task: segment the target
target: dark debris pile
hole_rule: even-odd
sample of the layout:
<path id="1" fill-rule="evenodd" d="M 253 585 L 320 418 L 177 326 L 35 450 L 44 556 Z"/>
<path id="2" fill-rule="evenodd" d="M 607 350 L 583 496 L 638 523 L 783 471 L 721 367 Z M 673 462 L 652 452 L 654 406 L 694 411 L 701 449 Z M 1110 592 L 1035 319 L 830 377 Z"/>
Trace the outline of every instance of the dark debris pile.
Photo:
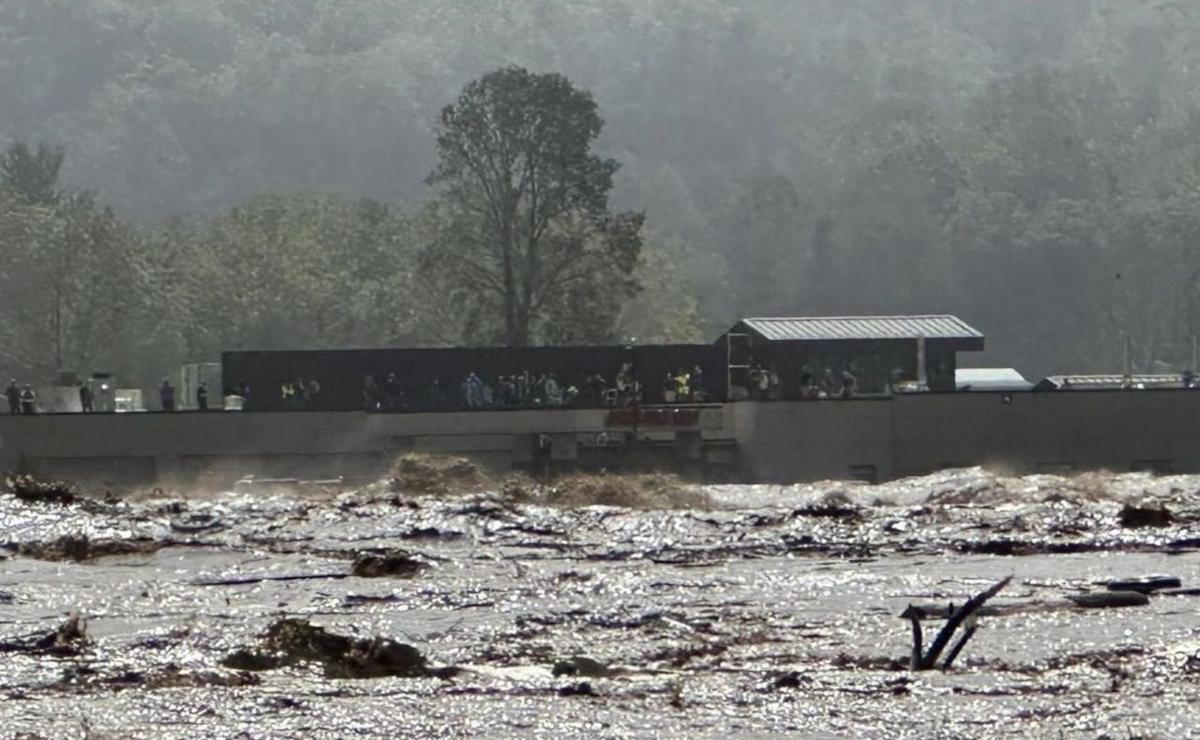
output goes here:
<path id="1" fill-rule="evenodd" d="M 272 670 L 307 663 L 315 663 L 322 667 L 327 678 L 357 679 L 391 676 L 414 677 L 444 675 L 444 669 L 432 669 L 422 654 L 415 647 L 381 637 L 366 639 L 333 634 L 302 619 L 282 618 L 270 625 L 254 648 L 237 650 L 221 661 L 225 667 L 237 670 L 256 671 Z"/>

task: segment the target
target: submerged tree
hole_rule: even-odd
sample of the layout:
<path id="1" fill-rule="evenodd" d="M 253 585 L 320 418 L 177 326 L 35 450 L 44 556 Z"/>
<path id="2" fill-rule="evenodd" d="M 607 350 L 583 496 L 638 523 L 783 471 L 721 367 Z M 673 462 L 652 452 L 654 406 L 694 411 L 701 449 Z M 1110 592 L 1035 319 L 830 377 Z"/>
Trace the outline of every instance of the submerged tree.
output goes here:
<path id="1" fill-rule="evenodd" d="M 477 333 L 494 335 L 510 346 L 524 346 L 540 340 L 567 341 L 585 337 L 593 341 L 611 331 L 619 314 L 613 303 L 633 294 L 637 286 L 632 277 L 641 247 L 642 213 L 610 213 L 608 199 L 618 162 L 595 155 L 591 150 L 603 124 L 590 93 L 575 89 L 565 77 L 555 74 L 540 75 L 513 67 L 497 70 L 467 85 L 456 102 L 441 111 L 437 140 L 440 162 L 428 181 L 441 190 L 434 206 L 441 228 L 425 254 L 425 267 L 445 278 L 451 290 L 461 292 L 477 325 L 496 315 L 494 326 L 480 326 Z"/>

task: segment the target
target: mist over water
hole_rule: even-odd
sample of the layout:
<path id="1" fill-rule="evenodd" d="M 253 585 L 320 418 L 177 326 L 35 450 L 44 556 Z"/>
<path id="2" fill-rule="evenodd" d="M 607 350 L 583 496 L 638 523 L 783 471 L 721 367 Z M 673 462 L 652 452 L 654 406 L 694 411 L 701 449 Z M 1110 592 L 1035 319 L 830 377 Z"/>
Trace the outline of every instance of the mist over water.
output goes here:
<path id="1" fill-rule="evenodd" d="M 955 670 L 945 673 L 908 673 L 909 625 L 895 616 L 909 603 L 959 601 L 1006 575 L 1016 576 L 998 603 L 1060 600 L 1109 579 L 1163 573 L 1200 584 L 1197 476 L 1116 475 L 1001 477 L 973 468 L 876 486 L 834 483 L 790 487 L 706 486 L 704 508 L 562 507 L 525 503 L 510 490 L 434 497 L 398 490 L 386 480 L 358 491 L 297 495 L 228 492 L 205 497 L 49 506 L 0 497 L 8 558 L 0 566 L 0 591 L 6 603 L 0 645 L 56 629 L 73 609 L 83 614 L 89 641 L 59 655 L 6 651 L 0 712 L 6 728 L 59 736 L 90 730 L 125 737 L 226 735 L 240 730 L 262 735 L 526 736 L 763 734 L 886 736 L 1143 733 L 1179 736 L 1195 723 L 1194 596 L 1159 596 L 1143 607 L 1093 611 L 1032 611 L 987 618 Z M 332 679 L 311 662 L 260 672 L 239 672 L 221 664 L 282 616 L 304 619 L 340 635 L 388 637 L 417 647 L 432 665 L 459 669 L 451 678 Z M 405 549 L 420 569 L 407 577 L 345 578 L 356 555 Z M 1124 505 L 1170 510 L 1171 524 L 1148 528 L 1122 526 Z M 80 562 L 66 561 L 50 543 L 84 534 L 89 542 Z M 585 655 L 584 674 L 567 675 L 560 664 Z"/>

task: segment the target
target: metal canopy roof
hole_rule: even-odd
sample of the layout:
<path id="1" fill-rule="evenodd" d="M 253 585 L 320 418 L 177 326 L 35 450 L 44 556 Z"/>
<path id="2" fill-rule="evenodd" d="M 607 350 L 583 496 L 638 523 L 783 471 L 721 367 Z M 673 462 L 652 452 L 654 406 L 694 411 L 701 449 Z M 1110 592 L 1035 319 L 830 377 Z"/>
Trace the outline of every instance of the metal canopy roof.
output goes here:
<path id="1" fill-rule="evenodd" d="M 1034 385 L 1013 368 L 956 368 L 955 373 L 956 386 L 958 390 L 989 391 L 1022 391 L 1031 389 Z"/>
<path id="2" fill-rule="evenodd" d="M 743 319 L 741 324 L 770 341 L 814 341 L 847 340 L 918 339 L 982 340 L 984 335 L 953 315 L 924 315 L 920 316 L 895 316 L 752 318 Z"/>
<path id="3" fill-rule="evenodd" d="M 1128 376 L 1113 374 L 1096 374 L 1094 375 L 1054 375 L 1046 377 L 1035 386 L 1035 390 L 1090 390 L 1131 388 L 1140 389 L 1155 387 L 1182 387 L 1184 378 L 1182 374 L 1136 374 Z"/>

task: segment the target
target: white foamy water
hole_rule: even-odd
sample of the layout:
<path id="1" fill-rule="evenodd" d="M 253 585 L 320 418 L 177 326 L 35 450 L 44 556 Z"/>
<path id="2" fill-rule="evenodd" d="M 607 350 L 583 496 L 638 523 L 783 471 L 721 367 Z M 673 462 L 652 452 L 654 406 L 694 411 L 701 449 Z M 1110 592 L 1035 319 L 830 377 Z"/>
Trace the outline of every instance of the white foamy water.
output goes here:
<path id="1" fill-rule="evenodd" d="M 0 495 L 0 529 L 10 557 L 0 562 L 0 662 L 0 718 L 6 731 L 46 736 L 183 737 L 320 737 L 869 736 L 1184 736 L 1196 726 L 1200 659 L 1194 663 L 1200 597 L 1156 596 L 1144 607 L 1097 611 L 1035 611 L 987 619 L 951 673 L 909 673 L 909 625 L 895 616 L 909 603 L 960 601 L 1002 577 L 1015 576 L 998 603 L 1050 601 L 1097 588 L 1102 581 L 1162 572 L 1200 587 L 1198 477 L 1099 474 L 1008 478 L 969 468 L 875 486 L 836 482 L 797 486 L 708 486 L 714 506 L 704 510 L 530 506 L 491 492 L 440 500 L 392 493 L 385 484 L 340 495 L 257 496 L 244 492 L 89 506 L 30 504 Z M 307 620 L 338 634 L 387 637 L 416 646 L 433 665 L 461 668 L 453 678 L 329 679 L 313 664 L 243 674 L 221 665 L 233 650 L 254 646 L 265 627 L 283 615 Z M 413 578 L 345 578 L 356 553 L 402 548 L 426 566 Z M 59 654 L 14 649 L 58 627 L 73 609 L 85 616 L 90 642 Z M 77 562 L 51 560 L 46 544 L 83 535 L 94 552 L 134 542 L 138 551 Z M 1169 509 L 1172 521 L 1163 527 L 1122 527 L 1124 505 Z M 582 654 L 606 669 L 595 676 L 554 675 L 554 665 Z"/>

